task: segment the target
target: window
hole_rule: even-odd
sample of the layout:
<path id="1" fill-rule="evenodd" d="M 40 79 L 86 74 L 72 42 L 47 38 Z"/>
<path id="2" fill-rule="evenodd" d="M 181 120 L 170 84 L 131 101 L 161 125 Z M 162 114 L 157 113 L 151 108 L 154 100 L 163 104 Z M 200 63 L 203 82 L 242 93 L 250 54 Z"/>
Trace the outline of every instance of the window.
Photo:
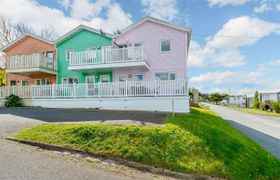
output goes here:
<path id="1" fill-rule="evenodd" d="M 11 80 L 10 82 L 10 86 L 15 86 L 16 85 L 16 81 L 15 80 Z"/>
<path id="2" fill-rule="evenodd" d="M 144 46 L 143 45 L 143 43 L 139 42 L 138 43 L 134 43 L 133 45 L 135 48 L 140 47 Z"/>
<path id="3" fill-rule="evenodd" d="M 67 49 L 65 54 L 66 60 L 70 60 L 71 53 L 74 52 L 74 49 Z"/>
<path id="4" fill-rule="evenodd" d="M 46 53 L 46 57 L 51 58 L 49 59 L 54 59 L 54 52 L 52 51 L 47 51 Z"/>
<path id="5" fill-rule="evenodd" d="M 106 83 L 110 82 L 110 76 L 108 75 L 101 75 L 100 78 L 100 82 L 102 83 Z"/>
<path id="6" fill-rule="evenodd" d="M 160 73 L 155 73 L 156 80 L 175 80 L 176 78 L 176 74 L 174 73 L 167 72 L 164 72 Z"/>
<path id="7" fill-rule="evenodd" d="M 47 85 L 51 84 L 50 79 L 51 78 L 45 78 L 41 79 L 38 79 L 37 81 L 37 85 Z"/>
<path id="8" fill-rule="evenodd" d="M 161 40 L 160 44 L 160 48 L 161 52 L 170 52 L 171 50 L 171 41 L 169 40 Z"/>
<path id="9" fill-rule="evenodd" d="M 143 81 L 144 79 L 144 75 L 142 74 L 134 74 L 133 76 L 133 80 L 136 81 Z"/>
<path id="10" fill-rule="evenodd" d="M 74 77 L 70 77 L 66 78 L 62 78 L 62 84 L 78 84 L 79 80 L 78 82 L 78 78 Z"/>
<path id="11" fill-rule="evenodd" d="M 27 86 L 29 84 L 28 81 L 23 81 L 25 80 L 21 81 L 21 85 L 23 86 Z"/>
<path id="12" fill-rule="evenodd" d="M 127 76 L 125 75 L 120 75 L 119 78 L 119 82 L 126 82 L 127 80 Z"/>

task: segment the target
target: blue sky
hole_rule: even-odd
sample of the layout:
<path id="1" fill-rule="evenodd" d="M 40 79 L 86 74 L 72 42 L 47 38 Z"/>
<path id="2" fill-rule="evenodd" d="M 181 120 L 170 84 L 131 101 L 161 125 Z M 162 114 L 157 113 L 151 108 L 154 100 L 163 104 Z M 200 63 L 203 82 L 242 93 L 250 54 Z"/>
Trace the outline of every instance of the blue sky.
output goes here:
<path id="1" fill-rule="evenodd" d="M 232 93 L 239 94 L 247 93 L 251 94 L 256 90 L 261 90 L 270 89 L 280 90 L 280 0 L 160 0 L 56 0 L 49 1 L 43 0 L 10 0 L 0 2 L 0 11 L 2 15 L 10 17 L 13 23 L 22 22 L 26 23 L 38 32 L 45 27 L 51 28 L 59 35 L 65 33 L 79 24 L 85 24 L 98 29 L 101 28 L 106 31 L 112 32 L 123 28 L 146 15 L 150 15 L 159 18 L 172 22 L 176 24 L 192 28 L 193 32 L 190 51 L 188 75 L 190 81 L 190 85 L 198 88 L 203 92 L 227 92 L 230 88 Z"/>

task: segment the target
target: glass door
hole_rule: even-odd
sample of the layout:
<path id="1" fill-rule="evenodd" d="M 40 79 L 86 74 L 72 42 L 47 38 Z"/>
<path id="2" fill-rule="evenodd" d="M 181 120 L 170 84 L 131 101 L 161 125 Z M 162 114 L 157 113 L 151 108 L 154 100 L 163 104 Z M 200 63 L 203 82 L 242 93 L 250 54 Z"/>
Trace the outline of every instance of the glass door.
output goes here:
<path id="1" fill-rule="evenodd" d="M 92 96 L 97 95 L 95 81 L 95 76 L 86 76 L 86 82 L 87 94 L 88 96 Z"/>
<path id="2" fill-rule="evenodd" d="M 112 92 L 111 89 L 110 79 L 110 75 L 101 75 L 100 78 L 100 89 L 101 87 L 100 91 L 101 95 L 106 96 L 110 96 L 111 92 Z"/>

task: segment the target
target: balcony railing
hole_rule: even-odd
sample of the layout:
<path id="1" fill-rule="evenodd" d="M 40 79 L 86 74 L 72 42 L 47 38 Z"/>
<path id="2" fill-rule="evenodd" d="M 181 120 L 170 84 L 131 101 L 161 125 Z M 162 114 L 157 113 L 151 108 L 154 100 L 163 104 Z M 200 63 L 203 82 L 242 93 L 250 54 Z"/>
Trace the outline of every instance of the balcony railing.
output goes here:
<path id="1" fill-rule="evenodd" d="M 141 47 L 136 47 L 120 48 L 110 49 L 112 48 L 106 49 L 107 48 L 104 49 L 93 51 L 77 52 L 71 53 L 70 57 L 70 61 L 69 65 L 72 66 L 87 65 L 108 64 L 116 63 L 131 62 L 147 61 L 146 54 L 145 54 L 143 46 Z"/>
<path id="2" fill-rule="evenodd" d="M 48 58 L 43 54 L 39 53 L 35 53 L 31 55 L 20 55 L 12 56 L 8 59 L 7 64 L 7 70 L 27 69 L 30 68 L 44 68 L 57 71 L 57 65 L 55 60 Z"/>
<path id="3" fill-rule="evenodd" d="M 22 98 L 36 99 L 45 98 L 78 98 L 99 97 L 97 98 L 106 97 L 149 97 L 180 96 L 187 96 L 187 80 L 182 80 L 180 81 L 144 81 L 122 82 L 101 83 L 89 84 L 69 84 L 65 85 L 61 84 L 45 85 L 16 86 L 4 87 L 0 87 L 0 98 L 3 98 L 10 95 L 10 94 L 14 94 Z"/>

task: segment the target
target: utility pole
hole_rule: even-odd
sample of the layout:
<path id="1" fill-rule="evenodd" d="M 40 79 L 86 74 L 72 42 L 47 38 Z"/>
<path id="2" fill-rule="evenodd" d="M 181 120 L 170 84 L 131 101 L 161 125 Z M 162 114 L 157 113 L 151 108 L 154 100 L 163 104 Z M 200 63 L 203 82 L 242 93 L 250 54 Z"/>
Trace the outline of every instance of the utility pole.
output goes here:
<path id="1" fill-rule="evenodd" d="M 230 93 L 231 89 L 229 87 L 228 96 L 228 106 L 230 106 Z"/>

